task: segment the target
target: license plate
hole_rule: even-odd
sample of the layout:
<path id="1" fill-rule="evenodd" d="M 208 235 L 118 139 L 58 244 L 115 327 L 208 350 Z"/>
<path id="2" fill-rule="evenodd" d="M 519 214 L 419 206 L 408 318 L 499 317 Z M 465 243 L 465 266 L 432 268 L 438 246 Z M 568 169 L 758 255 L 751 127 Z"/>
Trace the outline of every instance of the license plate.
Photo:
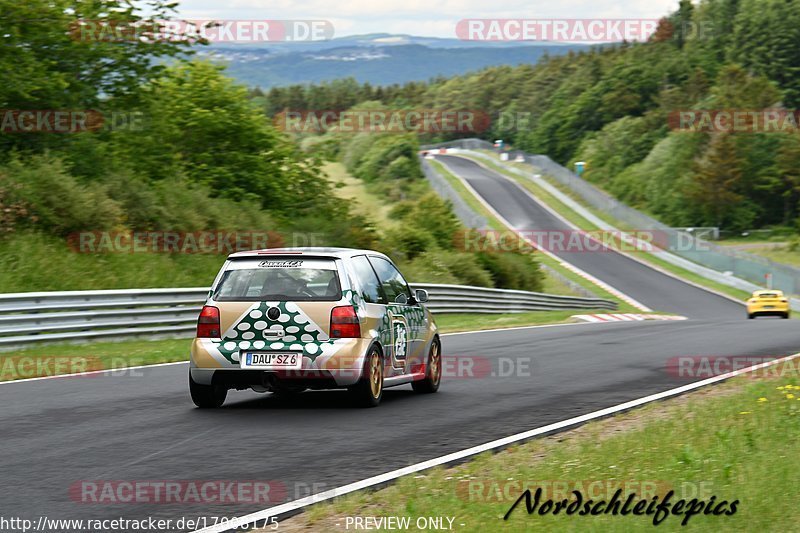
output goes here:
<path id="1" fill-rule="evenodd" d="M 767 309 L 772 309 L 775 307 L 771 305 L 766 305 L 762 308 Z"/>
<path id="2" fill-rule="evenodd" d="M 302 354 L 294 352 L 244 352 L 240 357 L 241 368 L 279 369 L 300 369 L 302 362 Z"/>

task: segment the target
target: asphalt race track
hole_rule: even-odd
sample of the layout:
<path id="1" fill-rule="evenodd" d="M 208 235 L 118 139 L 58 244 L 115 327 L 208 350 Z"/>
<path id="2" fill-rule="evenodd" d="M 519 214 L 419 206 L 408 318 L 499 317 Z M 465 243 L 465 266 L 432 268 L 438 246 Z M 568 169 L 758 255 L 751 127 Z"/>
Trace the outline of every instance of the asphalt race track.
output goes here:
<path id="1" fill-rule="evenodd" d="M 231 392 L 225 407 L 216 411 L 195 410 L 186 391 L 187 366 L 183 364 L 132 371 L 131 375 L 62 378 L 0 385 L 0 419 L 3 429 L 3 492 L 0 501 L 6 515 L 26 517 L 76 518 L 237 516 L 269 505 L 85 503 L 71 499 L 68 488 L 80 480 L 270 480 L 285 488 L 288 499 L 306 496 L 311 486 L 317 492 L 498 438 L 690 383 L 668 371 L 670 357 L 692 355 L 784 355 L 800 351 L 800 333 L 791 320 L 738 320 L 713 324 L 703 321 L 665 322 L 625 322 L 487 332 L 443 337 L 443 350 L 449 356 L 470 357 L 477 371 L 446 378 L 438 395 L 415 395 L 408 386 L 387 390 L 382 405 L 375 409 L 352 408 L 343 392 L 307 392 L 293 402 L 251 392 Z"/>
<path id="2" fill-rule="evenodd" d="M 187 364 L 154 367 L 122 373 L 0 384 L 3 486 L 0 503 L 4 515 L 26 518 L 159 518 L 239 516 L 270 505 L 200 503 L 178 504 L 122 503 L 102 504 L 81 502 L 80 490 L 71 497 L 69 488 L 82 481 L 239 480 L 272 481 L 282 494 L 280 501 L 291 500 L 482 443 L 704 379 L 708 374 L 679 377 L 671 364 L 680 356 L 781 356 L 800 352 L 800 331 L 795 322 L 777 319 L 746 320 L 743 306 L 658 273 L 616 253 L 576 254 L 568 260 L 653 308 L 687 315 L 693 319 L 679 322 L 626 322 L 531 328 L 451 335 L 442 338 L 447 370 L 439 394 L 417 395 L 407 386 L 386 391 L 382 405 L 375 409 L 352 408 L 344 392 L 307 392 L 294 399 L 232 391 L 224 408 L 211 411 L 194 409 L 187 391 Z M 518 228 L 562 229 L 564 225 L 497 176 L 461 159 L 442 158 Z M 459 359 L 472 365 L 459 371 Z"/>
<path id="3" fill-rule="evenodd" d="M 553 250 L 554 254 L 655 310 L 674 313 L 694 318 L 721 319 L 742 318 L 745 314 L 744 307 L 712 293 L 701 290 L 652 269 L 619 253 L 607 249 L 599 253 Z M 558 232 L 571 230 L 569 226 L 542 207 L 527 195 L 521 186 L 465 158 L 439 155 L 437 159 L 446 165 L 451 171 L 465 179 L 477 192 L 517 230 L 530 231 L 554 230 Z"/>

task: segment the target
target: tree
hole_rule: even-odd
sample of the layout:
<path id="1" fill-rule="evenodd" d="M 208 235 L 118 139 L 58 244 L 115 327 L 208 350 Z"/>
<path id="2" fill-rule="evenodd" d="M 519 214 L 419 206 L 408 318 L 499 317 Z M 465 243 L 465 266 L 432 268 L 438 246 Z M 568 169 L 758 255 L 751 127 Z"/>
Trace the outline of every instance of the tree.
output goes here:
<path id="1" fill-rule="evenodd" d="M 197 183 L 210 187 L 217 195 L 237 200 L 248 199 L 258 201 L 266 209 L 280 213 L 295 213 L 299 210 L 325 209 L 330 206 L 331 196 L 328 183 L 321 177 L 317 163 L 305 160 L 296 145 L 276 131 L 268 122 L 258 107 L 249 100 L 247 89 L 224 76 L 222 68 L 207 62 L 197 61 L 173 66 L 143 89 L 144 112 L 147 118 L 148 133 L 130 132 L 116 137 L 117 151 L 135 154 L 131 160 L 136 169 L 152 180 L 160 180 L 173 175 L 182 175 Z"/>
<path id="2" fill-rule="evenodd" d="M 733 219 L 732 215 L 745 199 L 738 191 L 741 186 L 743 179 L 742 167 L 743 163 L 738 154 L 734 136 L 726 134 L 720 134 L 712 137 L 710 144 L 704 156 L 696 163 L 691 183 L 686 193 L 688 198 L 700 212 L 703 218 L 699 223 L 721 227 L 727 222 Z"/>
<path id="3" fill-rule="evenodd" d="M 132 105 L 136 101 L 141 83 L 152 79 L 164 71 L 163 59 L 185 54 L 193 41 L 163 39 L 152 33 L 164 28 L 161 21 L 174 17 L 175 5 L 166 0 L 153 0 L 148 2 L 146 15 L 139 10 L 136 3 L 122 0 L 0 0 L 0 70 L 3 74 L 3 82 L 0 86 L 0 109 L 23 110 L 75 110 L 104 109 L 111 100 L 118 109 Z M 0 149 L 30 149 L 41 150 L 68 142 L 64 135 L 27 135 L 3 136 Z"/>
<path id="4" fill-rule="evenodd" d="M 797 215 L 797 203 L 800 192 L 800 133 L 782 135 L 780 148 L 776 160 L 776 168 L 779 180 L 779 192 L 783 200 L 783 223 L 788 225 Z"/>

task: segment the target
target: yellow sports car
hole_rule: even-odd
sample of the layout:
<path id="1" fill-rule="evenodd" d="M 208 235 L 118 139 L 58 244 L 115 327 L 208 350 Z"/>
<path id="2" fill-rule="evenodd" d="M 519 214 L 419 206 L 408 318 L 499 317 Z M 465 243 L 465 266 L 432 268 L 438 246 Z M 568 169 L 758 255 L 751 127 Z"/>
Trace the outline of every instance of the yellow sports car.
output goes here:
<path id="1" fill-rule="evenodd" d="M 747 302 L 747 314 L 749 319 L 753 319 L 757 316 L 779 316 L 785 319 L 790 318 L 790 307 L 789 302 L 782 291 L 776 290 L 760 290 L 753 292 L 751 297 Z"/>

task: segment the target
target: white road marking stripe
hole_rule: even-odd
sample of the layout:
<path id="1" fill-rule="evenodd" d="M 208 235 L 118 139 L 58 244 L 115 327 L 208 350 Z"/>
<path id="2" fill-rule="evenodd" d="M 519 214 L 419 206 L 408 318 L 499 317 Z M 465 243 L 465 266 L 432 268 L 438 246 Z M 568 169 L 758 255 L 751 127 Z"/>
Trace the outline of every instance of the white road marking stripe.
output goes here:
<path id="1" fill-rule="evenodd" d="M 729 379 L 733 377 L 771 366 L 800 357 L 800 353 L 739 370 L 738 370 L 620 404 L 615 406 L 596 411 L 473 447 L 372 477 L 290 502 L 232 519 L 226 523 L 210 526 L 197 531 L 196 533 L 221 533 L 257 521 L 264 524 L 270 517 L 277 517 L 313 504 L 395 480 L 400 477 L 464 459 L 483 452 L 499 448 L 534 437 L 623 411 Z"/>
<path id="2" fill-rule="evenodd" d="M 159 363 L 148 365 L 143 365 L 100 370 L 85 372 L 38 377 L 13 380 L 0 381 L 0 385 L 36 381 L 55 379 L 74 378 L 112 372 L 124 372 L 130 370 L 142 369 L 175 365 L 188 364 L 188 361 L 177 361 L 179 362 Z"/>
<path id="3" fill-rule="evenodd" d="M 70 378 L 112 372 L 159 367 L 183 364 L 188 364 L 189 360 L 166 363 L 157 363 L 149 365 L 143 365 L 100 370 L 78 373 L 65 374 L 10 380 L 0 381 L 0 385 L 12 383 L 18 383 L 51 379 Z M 485 333 L 489 333 L 511 331 L 529 329 L 550 328 L 576 326 L 585 326 L 589 324 L 585 323 L 562 323 L 560 324 L 549 324 L 490 329 L 447 333 L 440 334 L 441 337 Z M 9 353 L 0 354 L 0 359 L 5 355 Z"/>

